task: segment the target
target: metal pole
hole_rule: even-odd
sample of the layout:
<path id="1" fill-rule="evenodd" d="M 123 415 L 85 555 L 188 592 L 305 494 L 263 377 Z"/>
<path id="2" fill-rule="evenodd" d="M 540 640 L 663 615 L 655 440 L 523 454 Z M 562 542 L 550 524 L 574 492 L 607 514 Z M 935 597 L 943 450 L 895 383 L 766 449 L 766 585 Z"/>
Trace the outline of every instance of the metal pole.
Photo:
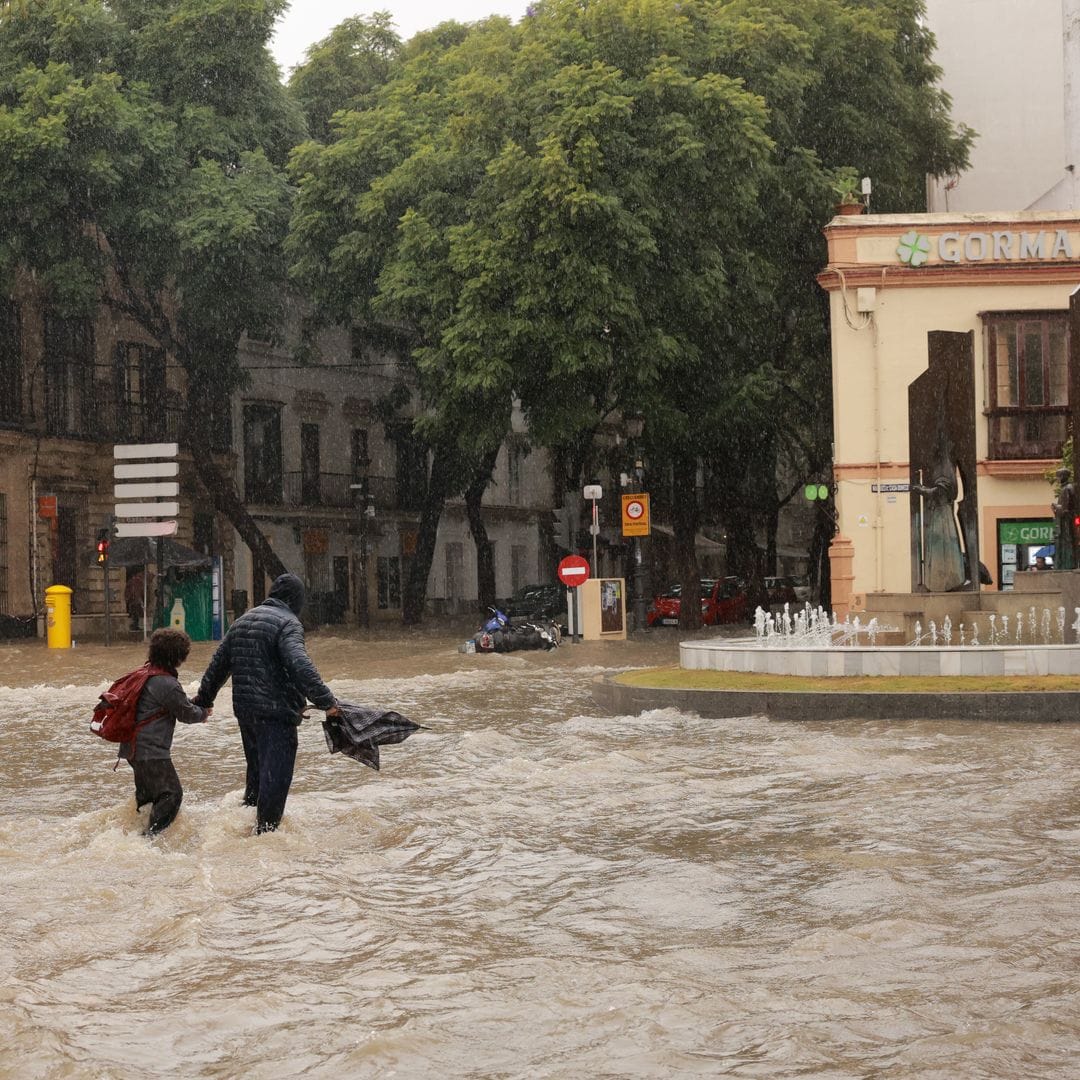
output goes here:
<path id="1" fill-rule="evenodd" d="M 359 492 L 358 500 L 360 513 L 358 536 L 358 551 L 356 611 L 359 625 L 366 629 L 370 627 L 370 615 L 368 595 L 368 571 L 367 548 L 368 524 L 368 487 L 367 464 L 366 458 L 362 463 L 363 473 L 360 483 L 350 484 L 350 489 Z"/>
<path id="2" fill-rule="evenodd" d="M 923 495 L 919 493 L 919 507 L 917 515 L 918 563 L 918 586 L 921 592 L 925 587 L 925 548 L 924 525 L 924 513 L 925 503 Z M 919 469 L 918 480 L 920 487 L 923 483 L 923 472 Z"/>
<path id="3" fill-rule="evenodd" d="M 635 621 L 635 630 L 643 630 L 646 626 L 646 609 L 644 591 L 644 572 L 641 542 L 640 537 L 635 537 L 634 550 L 634 577 L 635 597 L 634 601 Z"/>
<path id="4" fill-rule="evenodd" d="M 643 559 L 641 537 L 636 535 L 634 546 L 634 583 L 635 595 L 634 600 L 635 630 L 647 630 L 646 600 L 645 593 L 647 588 L 645 570 Z M 644 490 L 643 477 L 644 471 L 642 461 L 637 459 L 634 464 L 635 488 L 635 494 L 642 494 Z"/>
<path id="5" fill-rule="evenodd" d="M 361 523 L 359 539 L 359 585 L 357 601 L 358 622 L 366 629 L 370 627 L 370 618 L 368 588 L 367 529 L 367 508 L 365 499 L 361 515 Z"/>
<path id="6" fill-rule="evenodd" d="M 156 598 L 156 609 L 154 621 L 156 622 L 157 612 L 162 611 L 164 600 L 164 581 L 163 548 L 162 538 L 159 535 L 156 539 L 156 557 L 157 569 Z"/>
<path id="7" fill-rule="evenodd" d="M 105 611 L 105 643 L 106 647 L 111 647 L 111 596 L 109 566 L 108 554 L 106 552 L 103 564 Z"/>
<path id="8" fill-rule="evenodd" d="M 599 573 L 597 549 L 598 543 L 598 523 L 597 500 L 592 499 L 592 541 L 593 553 L 592 576 L 598 577 Z"/>
<path id="9" fill-rule="evenodd" d="M 31 482 L 31 512 L 30 516 L 31 528 L 31 567 L 33 598 L 33 610 L 36 616 L 41 598 L 38 591 L 39 587 L 39 561 L 37 523 L 39 514 L 36 490 L 36 476 Z"/>

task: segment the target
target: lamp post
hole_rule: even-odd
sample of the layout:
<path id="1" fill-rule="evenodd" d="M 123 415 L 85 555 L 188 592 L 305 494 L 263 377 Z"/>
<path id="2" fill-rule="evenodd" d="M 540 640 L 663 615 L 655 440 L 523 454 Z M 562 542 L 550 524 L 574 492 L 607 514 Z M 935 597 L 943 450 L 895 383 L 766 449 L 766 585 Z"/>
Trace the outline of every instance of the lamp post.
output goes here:
<path id="1" fill-rule="evenodd" d="M 647 630 L 646 601 L 646 593 L 648 586 L 647 572 L 644 563 L 641 536 L 634 536 L 634 568 L 633 572 L 634 592 L 634 608 L 635 630 Z M 627 434 L 633 448 L 637 450 L 637 444 L 644 431 L 645 419 L 640 413 L 630 413 L 624 417 Z M 641 495 L 646 490 L 644 485 L 645 471 L 643 459 L 635 452 L 631 477 L 632 493 Z"/>
<path id="2" fill-rule="evenodd" d="M 365 467 L 361 483 L 349 484 L 350 490 L 359 492 L 359 539 L 357 600 L 356 607 L 359 625 L 366 629 L 370 627 L 370 617 L 368 597 L 368 571 L 367 548 L 368 519 L 374 517 L 375 508 L 368 491 L 368 480 Z"/>

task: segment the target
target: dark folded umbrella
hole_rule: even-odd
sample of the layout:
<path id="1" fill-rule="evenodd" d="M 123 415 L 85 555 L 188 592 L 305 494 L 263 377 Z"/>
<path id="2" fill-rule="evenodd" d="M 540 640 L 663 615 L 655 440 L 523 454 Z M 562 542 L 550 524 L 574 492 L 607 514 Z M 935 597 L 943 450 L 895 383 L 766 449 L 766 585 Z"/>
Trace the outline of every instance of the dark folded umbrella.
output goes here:
<path id="1" fill-rule="evenodd" d="M 340 715 L 324 718 L 323 727 L 328 747 L 331 753 L 342 753 L 377 771 L 380 767 L 379 746 L 403 742 L 413 733 L 424 728 L 395 712 L 368 708 L 346 703 L 339 703 Z"/>

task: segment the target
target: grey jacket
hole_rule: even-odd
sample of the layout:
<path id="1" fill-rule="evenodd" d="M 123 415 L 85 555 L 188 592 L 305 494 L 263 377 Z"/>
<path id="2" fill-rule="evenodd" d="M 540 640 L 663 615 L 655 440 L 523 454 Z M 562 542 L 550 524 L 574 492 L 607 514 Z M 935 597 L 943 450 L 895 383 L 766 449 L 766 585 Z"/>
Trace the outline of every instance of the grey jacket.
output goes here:
<path id="1" fill-rule="evenodd" d="M 188 698 L 177 678 L 169 675 L 154 675 L 147 681 L 140 696 L 137 711 L 137 721 L 141 721 L 163 709 L 166 714 L 138 729 L 135 741 L 135 754 L 133 759 L 129 742 L 120 744 L 119 756 L 125 759 L 142 761 L 168 759 L 171 755 L 171 748 L 176 721 L 191 724 L 204 722 L 208 710 L 192 703 Z"/>

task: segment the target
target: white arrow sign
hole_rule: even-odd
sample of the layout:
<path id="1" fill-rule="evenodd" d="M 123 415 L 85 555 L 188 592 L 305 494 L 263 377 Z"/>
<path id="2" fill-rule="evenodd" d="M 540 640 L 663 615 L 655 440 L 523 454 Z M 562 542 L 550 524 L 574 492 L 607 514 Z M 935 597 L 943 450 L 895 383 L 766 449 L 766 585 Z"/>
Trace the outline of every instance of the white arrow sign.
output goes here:
<path id="1" fill-rule="evenodd" d="M 153 463 L 137 464 L 122 464 L 114 465 L 114 478 L 118 480 L 135 479 L 176 477 L 179 472 L 179 464 L 174 461 L 162 461 Z"/>
<path id="2" fill-rule="evenodd" d="M 172 517 L 178 514 L 178 502 L 147 502 L 145 503 L 116 503 L 114 509 L 115 517 L 136 518 L 153 518 Z"/>
<path id="3" fill-rule="evenodd" d="M 171 536 L 175 534 L 177 529 L 177 521 L 146 522 L 136 522 L 116 523 L 115 528 L 116 537 L 144 536 L 148 537 Z"/>
<path id="4" fill-rule="evenodd" d="M 120 459 L 175 458 L 178 453 L 178 443 L 160 443 L 158 444 L 146 444 L 114 445 L 114 459 Z"/>
<path id="5" fill-rule="evenodd" d="M 177 498 L 179 494 L 179 484 L 175 482 L 162 482 L 158 483 L 144 483 L 118 484 L 114 485 L 114 498 L 119 499 Z"/>

